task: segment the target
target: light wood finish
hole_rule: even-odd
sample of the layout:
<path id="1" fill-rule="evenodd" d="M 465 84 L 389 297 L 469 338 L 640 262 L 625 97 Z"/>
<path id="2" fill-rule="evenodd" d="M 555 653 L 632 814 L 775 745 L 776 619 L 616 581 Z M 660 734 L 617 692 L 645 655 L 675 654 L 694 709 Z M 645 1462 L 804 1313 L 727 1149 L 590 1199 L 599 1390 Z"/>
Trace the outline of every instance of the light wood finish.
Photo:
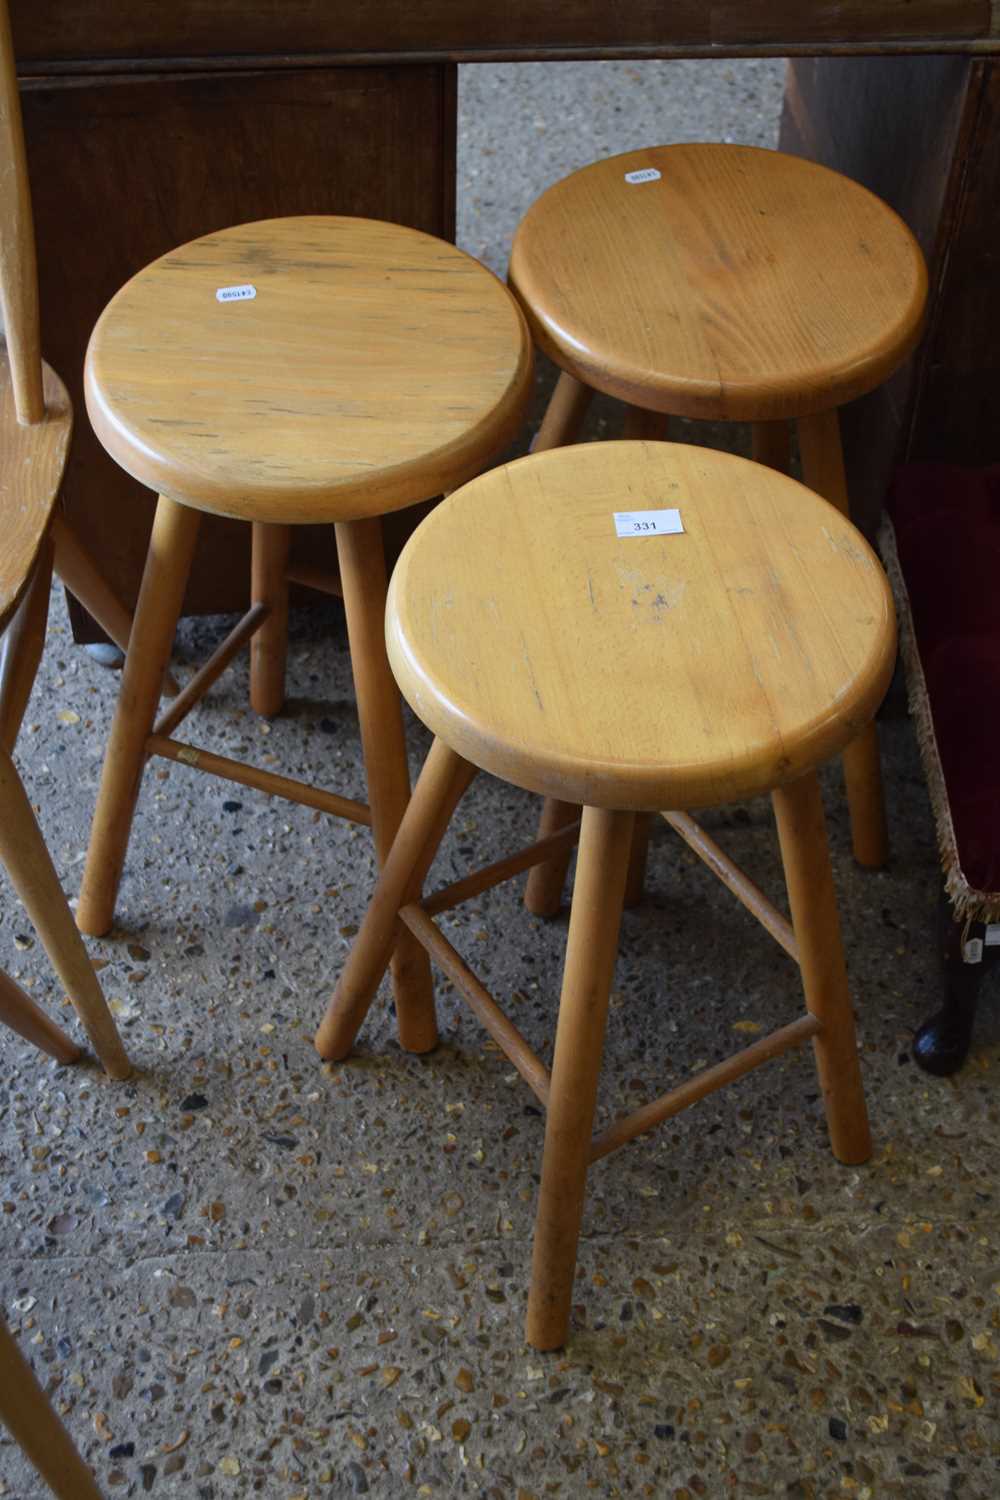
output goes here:
<path id="1" fill-rule="evenodd" d="M 6 751 L 0 751 L 0 858 L 97 1053 L 110 1077 L 126 1079 L 132 1071 L 95 973 L 74 922 L 29 801 L 13 763 Z"/>
<path id="2" fill-rule="evenodd" d="M 920 332 L 928 279 L 920 249 L 904 223 L 877 198 L 845 177 L 798 158 L 753 147 L 701 144 L 654 147 L 606 159 L 563 178 L 534 203 L 520 225 L 513 244 L 509 279 L 524 307 L 536 342 L 560 366 L 595 388 L 644 408 L 697 418 L 769 421 L 837 406 L 876 387 L 912 351 Z M 660 172 L 659 180 L 629 185 L 624 174 L 648 168 Z"/>
<path id="3" fill-rule="evenodd" d="M 572 847 L 567 847 L 530 871 L 525 889 L 524 903 L 528 911 L 537 916 L 553 917 L 560 909 L 567 875 L 572 855 Z M 576 823 L 580 817 L 580 806 L 546 796 L 538 828 L 538 840 L 545 840 L 557 834 L 560 830 Z"/>
<path id="4" fill-rule="evenodd" d="M 793 924 L 797 942 L 807 1009 L 822 1025 L 813 1043 L 833 1153 L 843 1163 L 860 1164 L 870 1157 L 872 1145 L 860 1073 L 854 1021 L 841 942 L 838 912 L 829 857 L 821 793 L 815 773 L 775 790 L 772 795 Z"/>
<path id="5" fill-rule="evenodd" d="M 59 1500 L 102 1500 L 101 1494 L 91 1472 L 81 1458 L 67 1432 L 53 1410 L 32 1369 L 6 1325 L 0 1316 L 0 1420 Z"/>
<path id="6" fill-rule="evenodd" d="M 298 524 L 380 515 L 448 490 L 475 473 L 510 440 L 519 424 L 530 381 L 531 360 L 519 311 L 503 285 L 471 257 L 441 240 L 397 225 L 332 216 L 277 219 L 227 229 L 185 245 L 139 272 L 109 303 L 92 334 L 85 369 L 87 409 L 98 437 L 113 459 L 142 483 L 185 504 L 241 519 Z M 254 285 L 255 299 L 220 304 L 217 288 Z"/>
<path id="7" fill-rule="evenodd" d="M 685 813 L 668 811 L 662 814 L 667 823 L 680 835 L 692 850 L 765 928 L 795 961 L 799 961 L 798 949 L 792 926 L 757 887 L 706 832 L 697 821 Z"/>
<path id="8" fill-rule="evenodd" d="M 532 1276 L 526 1327 L 527 1341 L 540 1350 L 560 1347 L 566 1339 L 603 1042 L 634 823 L 633 815 L 589 807 L 584 811 L 556 1035 L 533 1251 Z"/>
<path id="9" fill-rule="evenodd" d="M 9 624 L 0 636 L 0 745 L 9 753 L 13 752 L 44 648 L 52 575 L 52 548 L 50 540 L 46 540 L 37 559 L 27 592 L 23 595 Z"/>
<path id="10" fill-rule="evenodd" d="M 574 822 L 512 856 L 508 856 L 443 888 L 421 902 L 422 909 L 430 916 L 453 907 L 550 858 L 551 854 L 564 850 L 571 850 L 578 841 L 581 821 L 578 817 Z"/>
<path id="11" fill-rule="evenodd" d="M 366 826 L 371 824 L 371 811 L 367 805 L 290 778 L 160 735 L 154 732 L 145 741 L 145 753 L 162 757 L 235 783 Z"/>
<path id="12" fill-rule="evenodd" d="M 794 481 L 732 455 L 680 445 L 607 442 L 531 456 L 487 474 L 441 504 L 408 543 L 393 574 L 387 629 L 388 654 L 402 691 L 419 717 L 469 761 L 518 785 L 568 801 L 640 810 L 696 808 L 769 790 L 840 751 L 872 717 L 889 682 L 896 638 L 888 584 L 873 552 L 847 520 Z M 616 539 L 612 512 L 675 504 L 682 511 L 683 535 Z"/>
<path id="13" fill-rule="evenodd" d="M 868 868 L 878 868 L 886 863 L 889 853 L 888 829 L 884 803 L 877 727 L 873 719 L 844 750 L 842 759 L 851 824 L 853 850 L 858 863 Z M 850 511 L 840 432 L 839 415 L 835 409 L 801 418 L 797 425 L 804 483 L 835 505 L 846 517 Z"/>
<path id="14" fill-rule="evenodd" d="M 161 496 L 158 505 L 119 694 L 104 763 L 77 910 L 77 923 L 82 931 L 99 937 L 110 929 L 146 756 L 146 742 L 153 725 L 161 681 L 169 656 L 201 520 L 200 513 Z"/>
<path id="15" fill-rule="evenodd" d="M 560 372 L 541 425 L 532 443 L 532 451 L 540 452 L 574 442 L 580 431 L 593 395 L 591 388 L 564 370 Z"/>
<path id="16" fill-rule="evenodd" d="M 284 706 L 288 618 L 288 562 L 291 540 L 291 527 L 255 522 L 252 529 L 252 604 L 266 608 L 266 617 L 251 638 L 250 697 L 253 710 L 266 717 L 276 716 Z"/>
<path id="17" fill-rule="evenodd" d="M 81 1057 L 81 1050 L 71 1039 L 6 972 L 0 969 L 0 1022 L 62 1064 L 73 1063 Z"/>
<path id="18" fill-rule="evenodd" d="M 339 1060 L 349 1053 L 392 955 L 400 909 L 419 898 L 422 886 L 452 815 L 475 774 L 475 768 L 463 760 L 441 741 L 434 742 L 385 862 L 363 922 L 315 1038 L 316 1049 L 324 1059 Z"/>
<path id="19" fill-rule="evenodd" d="M 401 704 L 385 655 L 384 640 L 387 581 L 380 519 L 373 518 L 336 523 L 337 546 L 377 863 L 381 867 L 387 857 L 409 801 L 410 785 Z M 390 962 L 401 1046 L 416 1053 L 431 1050 L 438 1043 L 432 980 L 427 954 L 409 933 L 401 930 Z"/>

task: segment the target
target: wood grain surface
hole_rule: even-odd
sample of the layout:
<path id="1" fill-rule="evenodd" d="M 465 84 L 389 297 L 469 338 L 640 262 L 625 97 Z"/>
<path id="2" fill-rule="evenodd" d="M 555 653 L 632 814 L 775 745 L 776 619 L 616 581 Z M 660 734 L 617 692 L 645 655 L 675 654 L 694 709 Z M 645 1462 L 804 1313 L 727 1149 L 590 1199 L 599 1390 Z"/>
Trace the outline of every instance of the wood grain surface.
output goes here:
<path id="1" fill-rule="evenodd" d="M 906 356 L 919 337 L 928 281 L 921 250 L 903 221 L 875 196 L 843 176 L 784 153 L 743 146 L 700 144 L 654 147 L 604 159 L 563 178 L 534 202 L 518 228 L 511 256 L 510 283 L 521 301 L 538 345 L 563 368 L 597 389 L 642 407 L 697 418 L 765 421 L 831 409 L 877 386 Z"/>
<path id="2" fill-rule="evenodd" d="M 310 216 L 239 226 L 182 246 L 140 272 L 114 297 L 94 328 L 85 366 L 85 395 L 93 428 L 110 455 L 141 483 L 187 505 L 236 518 L 304 524 L 379 515 L 448 490 L 477 472 L 509 442 L 520 421 L 531 378 L 531 353 L 524 321 L 511 294 L 491 272 L 452 245 L 417 231 L 375 220 Z M 219 301 L 218 292 L 237 287 L 250 288 L 248 300 Z"/>
<path id="3" fill-rule="evenodd" d="M 850 50 L 989 45 L 998 35 L 992 0 L 665 0 L 560 0 L 559 5 L 475 0 L 347 0 L 332 6 L 325 0 L 284 0 L 279 7 L 267 0 L 177 0 L 167 7 L 143 0 L 64 0 L 57 6 L 14 0 L 15 35 L 20 58 L 30 64 L 112 59 L 245 59 L 249 54 L 320 55 L 333 59 L 486 57 L 614 55 L 724 55 L 742 51 Z"/>
<path id="4" fill-rule="evenodd" d="M 529 456 L 474 480 L 438 507 L 405 547 L 390 586 L 386 634 L 390 661 L 404 695 L 423 722 L 463 758 L 511 782 L 570 802 L 627 809 L 692 808 L 744 797 L 789 781 L 841 750 L 873 715 L 890 679 L 895 643 L 893 608 L 883 570 L 858 532 L 839 512 L 791 479 L 732 455 L 674 444 L 606 442 Z M 616 538 L 613 512 L 678 507 L 684 534 Z"/>

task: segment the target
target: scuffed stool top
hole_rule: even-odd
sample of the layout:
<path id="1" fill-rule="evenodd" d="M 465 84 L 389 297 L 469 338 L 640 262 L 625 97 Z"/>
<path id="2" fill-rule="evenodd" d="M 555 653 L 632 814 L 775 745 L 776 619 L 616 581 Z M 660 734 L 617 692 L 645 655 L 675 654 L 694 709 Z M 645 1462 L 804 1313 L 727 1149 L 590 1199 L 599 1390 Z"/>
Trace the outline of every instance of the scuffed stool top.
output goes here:
<path id="1" fill-rule="evenodd" d="M 920 332 L 928 282 L 923 256 L 910 230 L 886 204 L 851 179 L 809 161 L 774 151 L 737 145 L 698 144 L 655 147 L 612 157 L 578 171 L 549 188 L 530 208 L 516 232 L 509 281 L 521 300 L 537 343 L 555 362 L 595 388 L 645 408 L 693 417 L 761 421 L 798 416 L 834 408 L 878 385 L 911 352 Z"/>
<path id="2" fill-rule="evenodd" d="M 454 246 L 421 232 L 381 221 L 321 216 L 269 220 L 222 230 L 174 250 L 141 271 L 114 296 L 95 327 L 87 354 L 85 385 L 88 411 L 99 440 L 117 462 L 143 484 L 199 509 L 256 521 L 308 523 L 381 514 L 436 495 L 464 481 L 499 453 L 515 433 L 531 383 L 531 351 L 523 318 L 511 294 L 489 270 Z"/>
<path id="3" fill-rule="evenodd" d="M 470 482 L 436 509 L 410 538 L 394 571 L 386 615 L 390 662 L 403 694 L 422 721 L 465 759 L 513 783 L 563 800 L 622 809 L 687 809 L 739 799 L 790 781 L 838 753 L 873 716 L 890 680 L 895 650 L 894 612 L 885 574 L 866 541 L 842 513 L 795 481 L 753 462 L 711 450 L 665 443 L 607 442 L 555 450 L 516 461 Z M 678 509 L 683 533 L 616 535 L 615 513 Z"/>

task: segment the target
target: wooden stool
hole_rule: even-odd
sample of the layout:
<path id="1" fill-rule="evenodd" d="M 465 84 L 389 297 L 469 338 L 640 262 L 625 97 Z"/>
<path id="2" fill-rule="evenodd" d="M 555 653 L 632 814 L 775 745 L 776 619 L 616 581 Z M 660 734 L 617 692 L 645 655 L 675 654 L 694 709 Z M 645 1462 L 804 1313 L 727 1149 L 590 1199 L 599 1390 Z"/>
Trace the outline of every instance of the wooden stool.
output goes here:
<path id="1" fill-rule="evenodd" d="M 336 1059 L 348 1054 L 389 959 L 400 922 L 439 962 L 548 1110 L 527 1328 L 528 1341 L 544 1350 L 565 1342 L 587 1165 L 760 1063 L 812 1037 L 834 1152 L 845 1163 L 866 1160 L 870 1144 L 816 767 L 848 744 L 872 717 L 891 677 L 895 640 L 891 595 L 876 557 L 845 516 L 789 478 L 729 454 L 670 444 L 609 441 L 530 456 L 476 480 L 446 501 L 412 536 L 397 566 L 389 592 L 387 634 L 390 662 L 405 697 L 437 737 L 316 1040 L 321 1056 Z M 591 1134 L 607 1009 L 636 813 L 664 809 L 668 820 L 801 965 L 807 1014 L 595 1135 Z M 477 768 L 547 796 L 584 805 L 552 1075 L 439 931 L 433 916 L 574 844 L 572 827 L 422 900 L 422 883 L 451 815 Z M 767 792 L 773 796 L 792 916 L 791 925 L 707 837 L 686 810 Z M 679 508 L 684 534 L 616 536 L 613 511 L 662 510 L 665 502 Z"/>
<path id="2" fill-rule="evenodd" d="M 531 385 L 531 343 L 516 302 L 494 275 L 457 248 L 420 232 L 377 221 L 309 216 L 249 224 L 205 237 L 167 255 L 138 274 L 111 300 L 91 336 L 85 375 L 88 409 L 98 437 L 117 462 L 160 496 L 99 794 L 77 916 L 84 932 L 105 933 L 112 917 L 144 760 L 157 754 L 373 827 L 377 856 L 387 853 L 410 793 L 399 698 L 385 659 L 382 515 L 447 491 L 480 471 L 516 432 Z M 174 738 L 172 733 L 241 647 L 252 637 L 252 703 L 259 713 L 275 714 L 283 703 L 289 578 L 343 593 L 371 807 L 198 749 Z M 178 619 L 200 521 L 205 510 L 253 522 L 253 607 L 154 725 L 158 686 Z M 288 573 L 290 526 L 335 523 L 340 578 Z M 398 990 L 411 991 L 418 1009 L 430 1002 L 429 967 L 416 945 L 404 943 L 393 961 Z"/>
<path id="3" fill-rule="evenodd" d="M 101 1493 L 90 1470 L 80 1456 L 2 1318 L 0 1316 L 0 1420 L 60 1500 L 102 1500 Z"/>
<path id="4" fill-rule="evenodd" d="M 900 365 L 919 339 L 927 282 L 923 256 L 911 232 L 885 204 L 850 179 L 800 158 L 741 145 L 701 144 L 651 148 L 615 156 L 578 171 L 547 190 L 529 209 L 513 241 L 509 280 L 526 313 L 536 343 L 563 371 L 534 446 L 536 451 L 574 441 L 593 389 L 628 402 L 625 436 L 661 436 L 662 414 L 753 423 L 753 457 L 783 471 L 789 464 L 789 420 L 797 424 L 804 482 L 849 513 L 837 408 L 877 386 Z M 862 866 L 879 867 L 889 856 L 875 723 L 843 755 L 855 855 Z M 558 910 L 566 866 L 557 860 L 535 871 L 526 892 L 529 908 L 541 915 Z M 577 816 L 576 809 L 546 806 L 542 830 L 549 833 Z M 629 883 L 633 899 L 641 893 L 643 851 L 637 848 Z"/>

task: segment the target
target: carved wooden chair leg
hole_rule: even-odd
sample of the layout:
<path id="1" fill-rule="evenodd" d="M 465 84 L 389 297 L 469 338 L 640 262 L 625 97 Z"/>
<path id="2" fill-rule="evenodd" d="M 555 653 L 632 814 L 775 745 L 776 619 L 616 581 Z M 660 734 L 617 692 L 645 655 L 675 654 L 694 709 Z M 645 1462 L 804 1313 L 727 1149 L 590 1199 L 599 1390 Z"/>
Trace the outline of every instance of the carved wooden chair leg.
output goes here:
<path id="1" fill-rule="evenodd" d="M 842 1163 L 859 1164 L 870 1158 L 872 1146 L 859 1063 L 854 1020 L 841 941 L 839 918 L 828 849 L 824 809 L 815 772 L 772 792 L 793 925 L 797 942 L 807 1010 L 823 1024 L 813 1042 L 833 1153 Z"/>
<path id="2" fill-rule="evenodd" d="M 291 527 L 255 522 L 252 527 L 252 605 L 265 604 L 270 612 L 251 640 L 250 654 L 250 699 L 254 711 L 268 718 L 277 715 L 284 705 L 288 623 L 288 561 L 291 539 Z"/>
<path id="3" fill-rule="evenodd" d="M 566 1342 L 608 1005 L 617 949 L 624 891 L 633 839 L 634 815 L 585 807 L 583 818 L 556 1035 L 535 1233 L 526 1332 L 528 1343 L 541 1350 L 558 1348 Z"/>
<path id="4" fill-rule="evenodd" d="M 383 867 L 370 904 L 315 1039 L 316 1048 L 326 1060 L 339 1060 L 349 1053 L 396 947 L 399 934 L 398 912 L 407 901 L 416 900 L 455 809 L 476 774 L 476 769 L 440 741 L 435 739 Z"/>
<path id="5" fill-rule="evenodd" d="M 202 514 L 162 496 L 158 503 L 118 700 L 106 753 L 78 906 L 77 919 L 80 930 L 99 937 L 111 927 L 146 755 L 146 741 L 152 729 L 163 677 L 179 617 Z"/>
<path id="6" fill-rule="evenodd" d="M 78 932 L 50 856 L 14 764 L 6 752 L 0 750 L 0 858 L 88 1034 L 96 1052 L 110 1076 L 119 1080 L 130 1076 L 131 1068 L 82 939 Z"/>
<path id="7" fill-rule="evenodd" d="M 879 868 L 888 860 L 889 848 L 877 731 L 873 720 L 843 752 L 842 759 L 851 824 L 854 855 L 860 864 L 869 868 Z M 840 433 L 838 412 L 834 410 L 799 419 L 797 423 L 804 483 L 835 505 L 846 516 L 850 511 Z"/>
<path id="8" fill-rule="evenodd" d="M 43 649 L 48 615 L 52 568 L 52 546 L 47 542 L 41 551 L 34 574 L 13 618 L 0 638 L 0 746 L 9 753 L 13 751 L 36 676 Z"/>
<path id="9" fill-rule="evenodd" d="M 103 1500 L 90 1469 L 85 1465 L 5 1323 L 0 1318 L 0 1420 L 55 1494 L 61 1500 Z"/>

